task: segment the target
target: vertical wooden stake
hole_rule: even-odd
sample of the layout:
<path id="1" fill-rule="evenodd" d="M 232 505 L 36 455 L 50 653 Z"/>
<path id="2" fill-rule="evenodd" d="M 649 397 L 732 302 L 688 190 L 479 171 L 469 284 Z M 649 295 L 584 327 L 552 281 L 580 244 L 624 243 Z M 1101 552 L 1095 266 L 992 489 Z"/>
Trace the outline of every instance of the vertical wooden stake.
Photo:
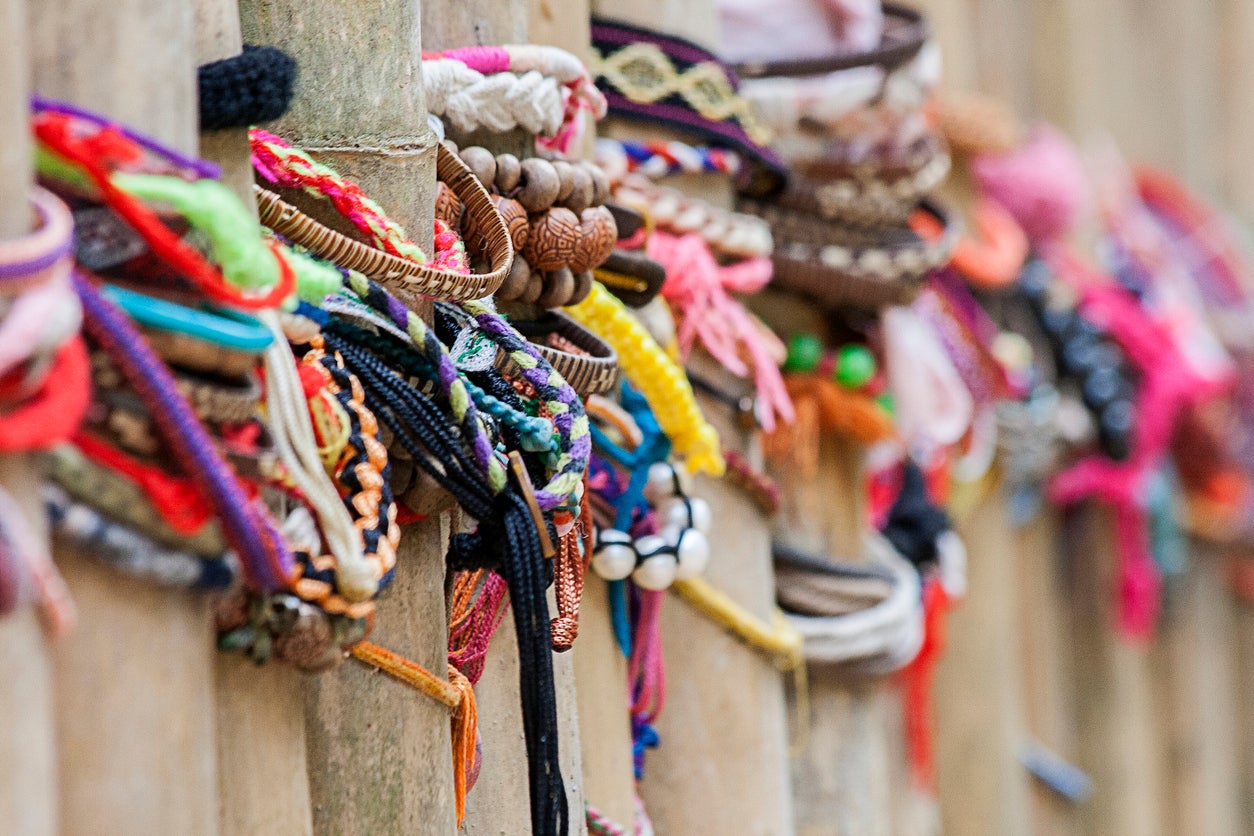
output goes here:
<path id="1" fill-rule="evenodd" d="M 16 833 L 49 836 L 58 832 L 53 676 L 51 660 L 38 619 L 32 609 L 26 608 L 0 620 L 0 669 L 6 672 L 0 683 L 0 716 L 7 718 L 8 728 L 0 737 L 0 820 Z M 31 145 L 28 129 L 28 97 L 30 78 L 30 55 L 26 44 L 26 0 L 0 0 L 0 239 L 22 236 L 30 231 L 31 217 L 27 196 L 31 181 Z M 38 473 L 26 455 L 0 458 L 0 482 L 15 498 L 33 525 L 43 526 L 44 513 L 36 489 Z"/>
<path id="2" fill-rule="evenodd" d="M 420 243 L 430 246 L 434 196 L 434 142 L 427 126 L 421 79 L 419 4 L 410 0 L 381 0 L 349 4 L 323 0 L 245 0 L 239 5 L 245 41 L 281 47 L 298 61 L 297 93 L 289 113 L 274 125 L 275 132 L 306 149 L 358 183 Z M 314 830 L 323 834 L 400 832 L 445 835 L 454 829 L 449 711 L 406 686 L 350 660 L 338 671 L 309 679 L 306 691 L 306 729 Z M 399 551 L 396 580 L 381 599 L 373 639 L 441 675 L 446 668 L 447 622 L 444 589 L 444 547 L 448 531 L 447 516 L 406 527 Z"/>
<path id="3" fill-rule="evenodd" d="M 217 832 L 213 694 L 213 644 L 206 598 L 158 588 L 116 573 L 75 550 L 59 549 L 56 556 L 80 610 L 80 629 L 54 649 L 61 792 L 61 830 L 68 833 L 90 833 L 122 827 L 131 832 L 203 834 Z M 34 5 L 30 8 L 36 91 L 100 111 L 185 152 L 194 151 L 196 131 L 192 7 L 147 0 L 70 0 L 60 3 Z"/>
<path id="4" fill-rule="evenodd" d="M 219 828 L 223 836 L 241 836 L 262 831 L 289 834 L 312 834 L 312 816 L 306 760 L 303 678 L 299 672 L 278 663 L 259 667 L 240 654 L 218 653 L 215 662 L 218 779 L 219 783 Z M 196 7 L 196 58 L 198 65 L 240 54 L 242 44 L 237 0 L 198 0 Z M 224 182 L 230 185 L 247 207 L 255 207 L 246 127 L 200 133 L 201 155 L 221 165 Z"/>
<path id="5" fill-rule="evenodd" d="M 936 686 L 937 768 L 945 833 L 959 834 L 1027 834 L 1031 832 L 1026 772 L 1018 761 L 1020 747 L 1026 742 L 1022 706 L 1020 646 L 1015 637 L 1018 628 L 1016 590 L 1015 541 L 1005 515 L 1006 499 L 999 489 L 980 502 L 970 517 L 957 525 L 968 551 L 968 594 L 949 618 L 947 647 L 938 668 Z"/>

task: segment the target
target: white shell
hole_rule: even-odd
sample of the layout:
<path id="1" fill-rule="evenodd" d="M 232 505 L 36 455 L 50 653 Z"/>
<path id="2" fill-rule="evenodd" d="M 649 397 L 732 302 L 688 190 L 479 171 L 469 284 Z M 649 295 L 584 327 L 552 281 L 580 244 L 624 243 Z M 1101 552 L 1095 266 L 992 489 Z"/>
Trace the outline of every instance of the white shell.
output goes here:
<path id="1" fill-rule="evenodd" d="M 677 571 L 677 563 L 673 555 L 665 552 L 645 559 L 635 570 L 632 574 L 633 581 L 643 589 L 654 591 L 664 590 L 672 584 L 676 577 Z"/>
<path id="2" fill-rule="evenodd" d="M 681 532 L 677 548 L 677 570 L 675 576 L 675 580 L 685 580 L 702 574 L 708 565 L 710 557 L 710 547 L 706 536 L 698 530 L 690 528 Z"/>

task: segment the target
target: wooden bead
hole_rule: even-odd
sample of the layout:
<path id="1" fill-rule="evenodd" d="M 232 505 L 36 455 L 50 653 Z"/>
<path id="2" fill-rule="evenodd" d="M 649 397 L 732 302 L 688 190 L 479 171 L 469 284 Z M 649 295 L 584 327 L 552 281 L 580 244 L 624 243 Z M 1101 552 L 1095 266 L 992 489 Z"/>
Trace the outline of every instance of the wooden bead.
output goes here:
<path id="1" fill-rule="evenodd" d="M 486 188 L 491 188 L 495 180 L 496 174 L 496 158 L 491 152 L 481 146 L 471 146 L 461 151 L 460 157 Z"/>
<path id="2" fill-rule="evenodd" d="M 571 296 L 566 304 L 568 305 L 576 305 L 584 301 L 591 292 L 594 276 L 591 270 L 574 274 L 574 287 Z"/>
<path id="3" fill-rule="evenodd" d="M 609 200 L 611 191 L 610 181 L 604 170 L 600 166 L 588 161 L 583 161 L 583 167 L 588 172 L 593 184 L 592 206 L 602 206 Z"/>
<path id="4" fill-rule="evenodd" d="M 539 299 L 543 292 L 543 285 L 542 274 L 538 271 L 532 270 L 526 291 L 516 301 L 525 304 L 533 304 Z"/>
<path id="5" fill-rule="evenodd" d="M 459 156 L 459 146 L 453 141 L 449 139 L 445 139 L 442 144 L 444 145 L 446 149 L 454 155 Z"/>
<path id="6" fill-rule="evenodd" d="M 530 213 L 539 213 L 551 207 L 557 198 L 560 184 L 557 173 L 552 164 L 539 158 L 528 158 L 520 163 L 521 172 L 520 191 L 513 197 Z"/>
<path id="7" fill-rule="evenodd" d="M 567 208 L 555 207 L 540 215 L 533 217 L 524 256 L 533 269 L 541 271 L 556 270 L 566 266 L 574 256 L 581 232 L 579 218 Z"/>
<path id="8" fill-rule="evenodd" d="M 521 252 L 526 245 L 529 236 L 530 224 L 526 211 L 516 200 L 498 196 L 494 196 L 493 201 L 504 222 L 514 246 L 515 252 Z"/>
<path id="9" fill-rule="evenodd" d="M 521 165 L 519 159 L 511 154 L 505 153 L 496 156 L 496 174 L 495 183 L 496 189 L 502 193 L 508 193 L 518 186 L 521 176 Z"/>
<path id="10" fill-rule="evenodd" d="M 556 160 L 552 164 L 559 178 L 559 189 L 556 202 L 563 203 L 570 195 L 574 186 L 574 167 L 569 162 L 562 160 Z"/>
<path id="11" fill-rule="evenodd" d="M 601 265 L 614 250 L 617 240 L 617 228 L 612 214 L 603 207 L 594 207 L 583 210 L 580 222 L 580 237 L 573 256 L 568 262 L 572 272 L 581 273 L 590 270 Z"/>
<path id="12" fill-rule="evenodd" d="M 299 606 L 296 621 L 291 627 L 275 636 L 273 642 L 273 652 L 276 658 L 285 662 L 302 671 L 311 673 L 324 671 L 335 667 L 342 656 L 335 647 L 333 632 L 329 617 L 316 607 L 302 602 Z"/>
<path id="13" fill-rule="evenodd" d="M 572 167 L 573 187 L 571 193 L 564 201 L 564 205 L 578 215 L 591 206 L 593 198 L 593 184 L 592 179 L 585 167 Z"/>
<path id="14" fill-rule="evenodd" d="M 496 298 L 503 301 L 511 301 L 516 300 L 526 292 L 531 276 L 531 271 L 527 262 L 520 254 L 516 254 L 510 271 L 495 294 Z"/>
<path id="15" fill-rule="evenodd" d="M 575 281 L 572 272 L 567 268 L 563 268 L 545 274 L 542 294 L 536 301 L 537 306 L 544 309 L 548 309 L 560 307 L 567 305 L 574 291 Z"/>
<path id="16" fill-rule="evenodd" d="M 461 200 L 457 197 L 446 183 L 438 180 L 434 213 L 436 218 L 443 221 L 453 228 L 459 228 L 463 207 Z"/>

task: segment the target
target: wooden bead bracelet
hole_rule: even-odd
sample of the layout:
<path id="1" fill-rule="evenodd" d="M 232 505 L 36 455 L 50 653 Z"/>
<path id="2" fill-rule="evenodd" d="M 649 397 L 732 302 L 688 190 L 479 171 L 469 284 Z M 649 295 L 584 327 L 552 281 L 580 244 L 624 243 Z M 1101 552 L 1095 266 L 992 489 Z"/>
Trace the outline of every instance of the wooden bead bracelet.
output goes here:
<path id="1" fill-rule="evenodd" d="M 600 265 L 613 250 L 618 234 L 613 214 L 603 206 L 610 193 L 610 183 L 604 172 L 592 162 L 529 158 L 521 160 L 511 154 L 494 155 L 483 147 L 471 146 L 456 152 L 484 186 L 494 192 L 491 199 L 505 223 L 517 253 L 510 271 L 495 294 L 499 301 L 515 301 L 547 309 L 568 306 L 582 301 L 590 290 L 592 278 L 591 270 Z M 442 187 L 437 194 L 436 216 L 455 228 L 461 228 L 470 242 L 480 233 L 473 218 L 463 216 L 462 204 L 450 189 Z"/>

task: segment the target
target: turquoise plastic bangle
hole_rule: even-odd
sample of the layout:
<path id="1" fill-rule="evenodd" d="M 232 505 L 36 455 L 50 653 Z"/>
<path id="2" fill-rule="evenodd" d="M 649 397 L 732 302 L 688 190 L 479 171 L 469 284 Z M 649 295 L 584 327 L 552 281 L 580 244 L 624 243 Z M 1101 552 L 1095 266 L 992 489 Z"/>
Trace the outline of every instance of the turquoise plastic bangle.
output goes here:
<path id="1" fill-rule="evenodd" d="M 218 308 L 211 310 L 192 308 L 111 285 L 105 285 L 102 289 L 104 295 L 117 304 L 135 321 L 147 327 L 184 334 L 233 350 L 259 353 L 271 344 L 273 337 L 269 330 L 256 319 L 243 313 Z"/>

